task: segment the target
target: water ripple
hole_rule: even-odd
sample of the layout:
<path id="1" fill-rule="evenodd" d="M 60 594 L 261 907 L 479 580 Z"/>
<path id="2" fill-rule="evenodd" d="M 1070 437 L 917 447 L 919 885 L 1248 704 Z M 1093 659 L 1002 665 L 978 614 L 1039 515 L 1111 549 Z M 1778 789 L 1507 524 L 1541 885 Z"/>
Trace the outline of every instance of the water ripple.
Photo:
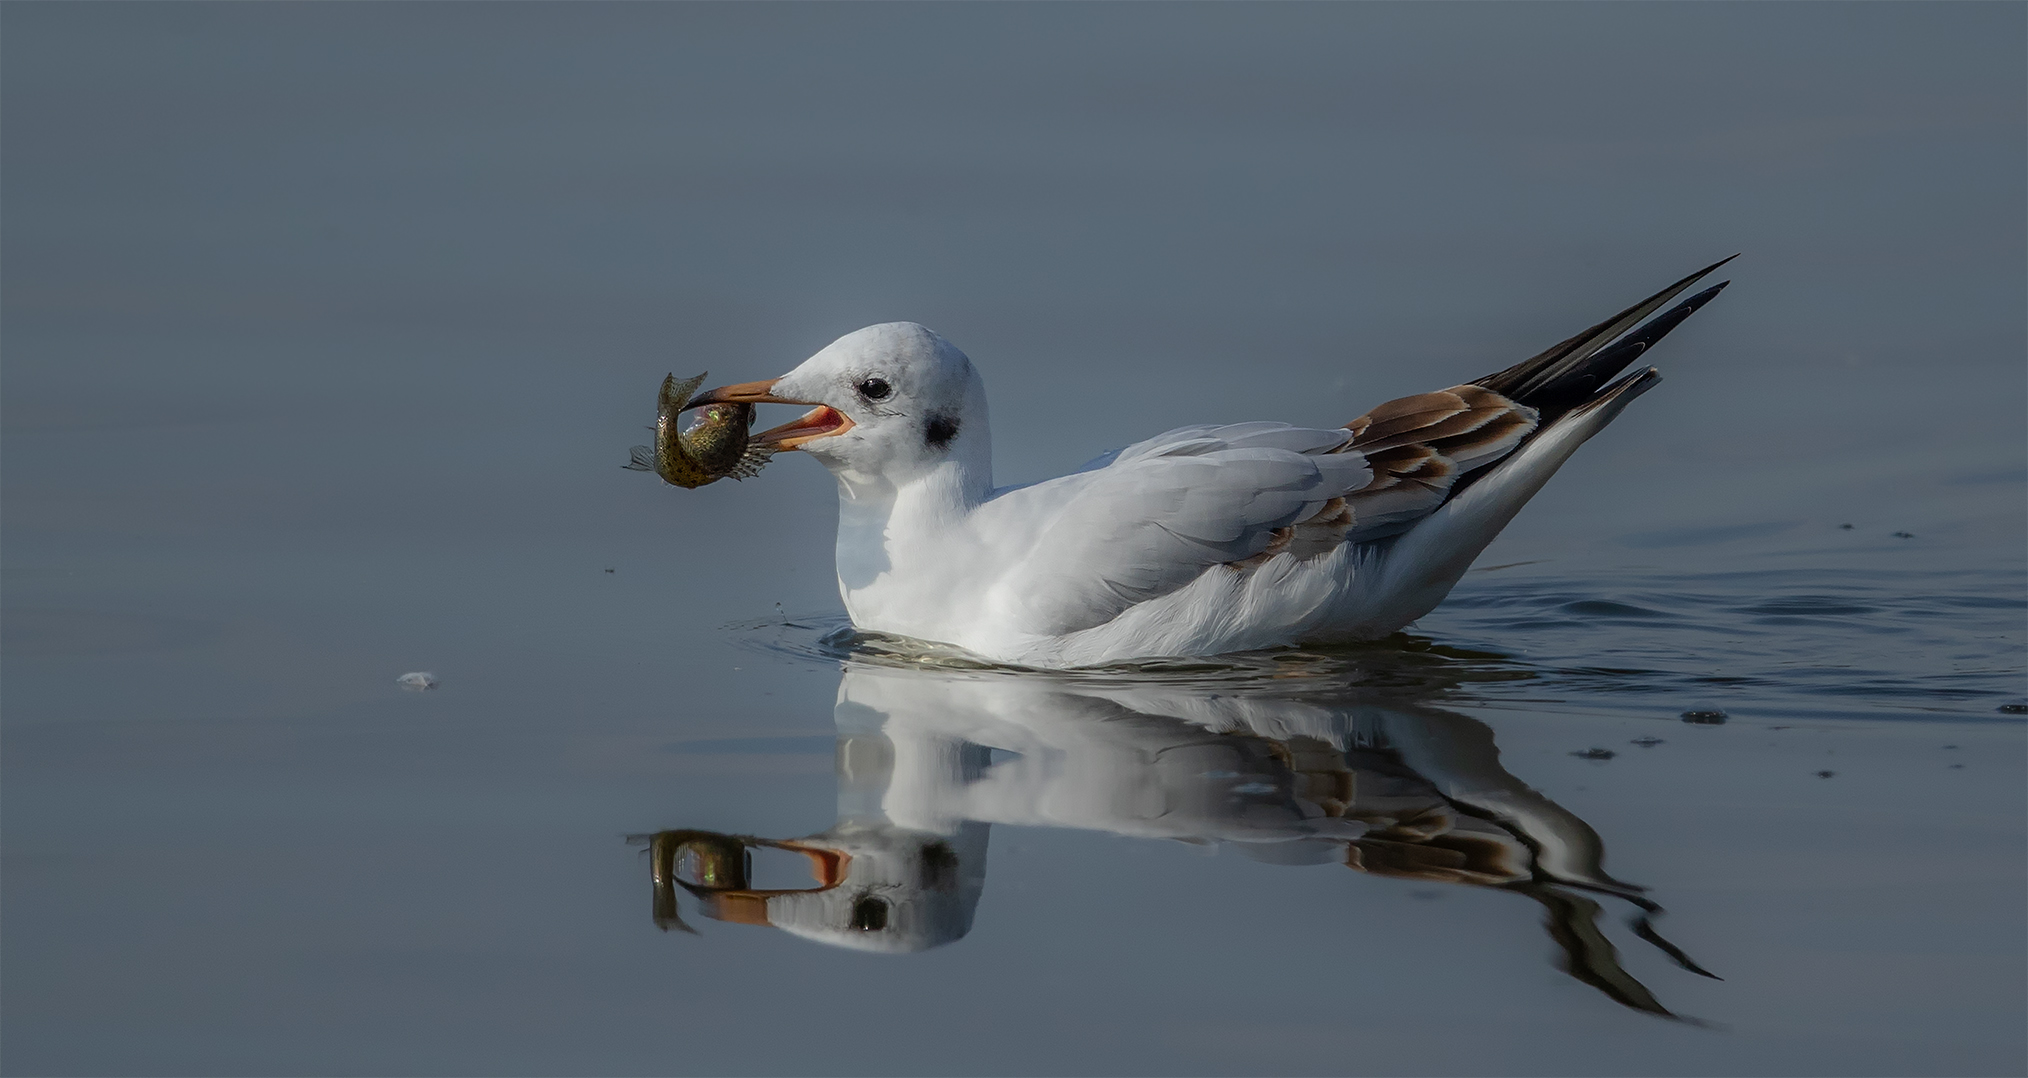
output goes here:
<path id="1" fill-rule="evenodd" d="M 2023 701 L 2026 588 L 2021 573 L 2000 571 L 1870 572 L 1813 569 L 1714 574 L 1606 573 L 1578 579 L 1548 575 L 1469 580 L 1415 630 L 1366 644 L 1285 649 L 1212 658 L 1159 660 L 1074 672 L 1042 672 L 990 663 L 953 648 L 856 631 L 841 614 L 759 621 L 733 626 L 749 648 L 804 661 L 930 668 L 979 676 L 1042 676 L 1100 682 L 1183 682 L 1209 689 L 1248 687 L 1286 693 L 1359 689 L 1490 705 L 1637 708 L 1671 716 L 1687 709 L 1716 708 L 1738 715 L 2021 720 L 1998 708 Z"/>

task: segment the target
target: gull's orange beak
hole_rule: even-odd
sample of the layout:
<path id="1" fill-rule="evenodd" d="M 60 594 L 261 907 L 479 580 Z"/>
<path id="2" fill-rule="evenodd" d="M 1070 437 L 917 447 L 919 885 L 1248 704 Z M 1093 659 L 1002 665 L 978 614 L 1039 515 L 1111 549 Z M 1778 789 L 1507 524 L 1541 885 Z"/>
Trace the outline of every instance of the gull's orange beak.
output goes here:
<path id="1" fill-rule="evenodd" d="M 754 444 L 779 450 L 793 450 L 820 438 L 835 436 L 850 430 L 854 425 L 851 419 L 835 409 L 819 404 L 816 408 L 794 421 L 753 435 Z M 763 403 L 810 404 L 814 402 L 776 396 L 772 391 L 779 378 L 731 385 L 707 391 L 693 398 L 684 406 L 684 410 L 717 403 Z"/>
<path id="2" fill-rule="evenodd" d="M 707 405 L 721 403 L 769 403 L 806 404 L 810 402 L 777 397 L 770 392 L 780 378 L 745 383 L 735 384 L 708 390 L 690 399 L 683 407 L 684 411 Z"/>

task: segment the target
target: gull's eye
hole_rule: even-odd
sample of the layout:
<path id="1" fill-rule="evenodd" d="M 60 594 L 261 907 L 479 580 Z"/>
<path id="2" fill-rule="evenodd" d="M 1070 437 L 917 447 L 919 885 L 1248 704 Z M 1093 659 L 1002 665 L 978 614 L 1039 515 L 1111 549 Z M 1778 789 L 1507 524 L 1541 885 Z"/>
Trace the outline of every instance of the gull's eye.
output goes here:
<path id="1" fill-rule="evenodd" d="M 876 402 L 887 399 L 891 395 L 892 389 L 887 380 L 878 376 L 870 376 L 861 381 L 856 388 L 861 396 L 867 400 Z"/>

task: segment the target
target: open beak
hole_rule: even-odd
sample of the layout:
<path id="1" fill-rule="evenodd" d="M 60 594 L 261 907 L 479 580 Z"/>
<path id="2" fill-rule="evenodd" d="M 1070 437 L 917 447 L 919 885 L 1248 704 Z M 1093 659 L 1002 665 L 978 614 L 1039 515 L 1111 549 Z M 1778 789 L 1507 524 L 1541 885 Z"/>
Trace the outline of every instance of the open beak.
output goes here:
<path id="1" fill-rule="evenodd" d="M 850 418 L 829 406 L 819 404 L 814 409 L 794 421 L 756 434 L 752 440 L 755 444 L 781 451 L 797 449 L 812 441 L 845 433 L 855 425 Z M 808 404 L 816 403 L 777 396 L 771 391 L 779 378 L 725 386 L 704 392 L 693 398 L 684 406 L 684 410 L 717 403 L 763 403 Z"/>
<path id="2" fill-rule="evenodd" d="M 809 442 L 842 434 L 854 426 L 853 421 L 841 412 L 823 404 L 791 422 L 756 434 L 751 439 L 756 444 L 781 450 L 792 450 L 801 448 Z"/>

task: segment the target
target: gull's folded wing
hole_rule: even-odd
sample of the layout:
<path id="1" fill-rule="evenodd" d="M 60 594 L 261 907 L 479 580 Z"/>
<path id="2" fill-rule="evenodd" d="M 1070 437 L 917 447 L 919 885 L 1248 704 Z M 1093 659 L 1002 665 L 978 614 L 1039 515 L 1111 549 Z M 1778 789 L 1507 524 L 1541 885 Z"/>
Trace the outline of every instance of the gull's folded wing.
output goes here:
<path id="1" fill-rule="evenodd" d="M 1660 380 L 1652 367 L 1609 381 L 1726 286 L 1721 283 L 1634 327 L 1723 262 L 1687 277 L 1600 324 L 1524 362 L 1466 385 L 1391 402 L 1347 425 L 1355 434 L 1342 451 L 1362 453 L 1373 468 L 1374 480 L 1346 498 L 1355 519 L 1349 538 L 1354 542 L 1388 541 L 1366 562 L 1362 621 L 1336 628 L 1357 634 L 1383 632 L 1421 617 L 1438 603 L 1486 546 L 1582 443 L 1602 429 L 1634 398 Z"/>
<path id="2" fill-rule="evenodd" d="M 1410 529 L 1494 465 L 1506 459 L 1534 435 L 1582 407 L 1603 401 L 1605 384 L 1725 287 L 1724 283 L 1695 295 L 1629 333 L 1634 327 L 1693 284 L 1726 263 L 1728 258 L 1685 278 L 1599 324 L 1523 362 L 1468 384 L 1388 402 L 1346 425 L 1354 436 L 1341 451 L 1365 455 L 1375 474 L 1368 486 L 1347 496 L 1354 518 L 1347 538 L 1354 543 L 1382 540 Z"/>
<path id="3" fill-rule="evenodd" d="M 1347 497 L 1353 518 L 1348 540 L 1368 543 L 1404 531 L 1441 504 L 1465 474 L 1504 458 L 1539 427 L 1536 411 L 1480 386 L 1467 385 L 1391 401 L 1346 425 L 1353 435 L 1345 450 L 1364 454 L 1374 472 L 1370 484 Z"/>
<path id="4" fill-rule="evenodd" d="M 1662 336 L 1724 288 L 1724 283 L 1705 291 L 1658 318 L 1615 346 L 1621 335 L 1696 282 L 1739 256 L 1733 255 L 1684 278 L 1647 299 L 1529 359 L 1473 383 L 1543 410 L 1559 414 L 1581 403 Z M 1602 370 L 1600 359 L 1615 364 Z"/>
<path id="5" fill-rule="evenodd" d="M 1008 493 L 994 507 L 994 516 L 1027 518 L 1034 543 L 996 586 L 996 601 L 1006 605 L 1026 632 L 1061 634 L 1105 624 L 1129 607 L 1180 588 L 1213 566 L 1244 561 L 1287 539 L 1286 529 L 1318 516 L 1332 501 L 1366 485 L 1371 474 L 1360 454 L 1337 452 L 1349 439 L 1348 431 L 1298 428 L 1276 423 L 1256 423 L 1222 427 L 1186 427 L 1124 449 L 1107 465 Z"/>

